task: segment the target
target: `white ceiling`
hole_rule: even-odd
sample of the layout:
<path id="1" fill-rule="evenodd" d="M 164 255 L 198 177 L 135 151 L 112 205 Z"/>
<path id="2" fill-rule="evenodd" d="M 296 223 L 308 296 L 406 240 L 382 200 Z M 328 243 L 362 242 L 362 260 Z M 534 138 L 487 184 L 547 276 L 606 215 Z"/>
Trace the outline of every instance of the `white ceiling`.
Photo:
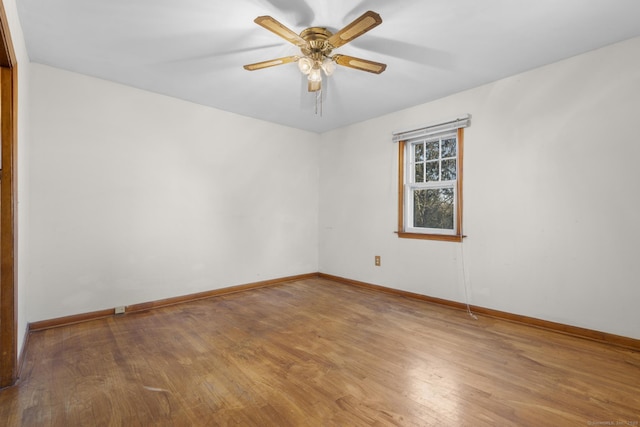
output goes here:
<path id="1" fill-rule="evenodd" d="M 85 74 L 260 119 L 315 132 L 322 132 L 416 105 L 610 44 L 640 35 L 640 0 L 626 0 L 317 0 L 16 0 L 31 61 Z M 388 64 L 386 72 L 378 75 L 341 67 L 324 83 L 322 116 L 315 114 L 315 95 L 306 91 L 306 82 L 294 63 L 251 72 L 241 68 L 245 64 L 298 54 L 298 48 L 252 22 L 257 16 L 270 15 L 297 33 L 310 26 L 323 26 L 335 32 L 369 9 L 378 12 L 384 21 L 381 25 L 334 52 L 350 55 Z"/>

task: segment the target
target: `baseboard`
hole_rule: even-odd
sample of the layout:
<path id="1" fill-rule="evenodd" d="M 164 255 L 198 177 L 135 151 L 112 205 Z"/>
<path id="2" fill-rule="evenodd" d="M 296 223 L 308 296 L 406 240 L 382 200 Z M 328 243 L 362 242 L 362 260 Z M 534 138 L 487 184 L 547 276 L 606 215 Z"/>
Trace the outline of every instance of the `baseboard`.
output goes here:
<path id="1" fill-rule="evenodd" d="M 310 273 L 267 280 L 196 293 L 147 302 L 129 305 L 125 307 L 125 315 L 188 302 L 255 289 L 272 286 L 288 282 L 318 277 L 318 273 Z M 108 317 L 115 316 L 115 308 L 101 310 L 28 323 L 27 337 L 30 332 L 39 331 Z"/>
<path id="2" fill-rule="evenodd" d="M 125 307 L 125 314 L 129 314 L 224 295 L 281 284 L 294 281 L 315 278 L 320 278 L 371 290 L 406 297 L 461 310 L 467 310 L 467 305 L 462 303 L 359 281 L 323 273 L 310 273 L 273 279 L 180 296 L 148 302 L 130 305 Z M 539 328 L 564 334 L 640 351 L 640 340 L 632 338 L 589 329 L 544 320 L 473 305 L 470 308 L 474 313 Z M 78 323 L 114 316 L 114 308 L 96 311 L 29 323 L 19 362 L 21 368 L 23 361 L 24 353 L 28 343 L 29 332 L 38 331 Z"/>
<path id="3" fill-rule="evenodd" d="M 130 305 L 125 308 L 126 313 L 133 313 L 178 304 L 224 295 L 260 288 L 278 285 L 283 283 L 319 277 L 317 272 L 273 279 L 246 284 L 234 286 L 182 296 L 175 297 L 143 303 Z"/>
<path id="4" fill-rule="evenodd" d="M 473 313 L 522 324 L 577 337 L 591 340 L 622 347 L 636 351 L 640 351 L 640 340 L 632 338 L 584 328 L 539 319 L 473 305 L 468 306 Z M 372 290 L 420 300 L 461 310 L 467 310 L 467 305 L 463 303 L 437 298 L 415 293 L 363 282 L 355 280 L 327 274 L 323 273 L 318 273 L 318 277 L 329 280 Z"/>
<path id="5" fill-rule="evenodd" d="M 96 311 L 77 314 L 56 318 L 32 322 L 29 323 L 29 332 L 39 331 L 78 323 L 100 319 L 112 316 L 115 314 L 114 309 L 105 309 Z"/>

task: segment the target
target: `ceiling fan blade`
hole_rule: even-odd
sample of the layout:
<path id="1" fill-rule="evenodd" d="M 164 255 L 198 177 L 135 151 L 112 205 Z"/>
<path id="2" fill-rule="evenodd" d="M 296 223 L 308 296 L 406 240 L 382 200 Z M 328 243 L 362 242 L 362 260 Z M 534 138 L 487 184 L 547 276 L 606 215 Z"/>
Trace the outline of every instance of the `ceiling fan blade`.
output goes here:
<path id="1" fill-rule="evenodd" d="M 376 12 L 368 11 L 330 37 L 327 40 L 329 44 L 335 48 L 339 47 L 358 37 L 382 23 L 382 18 Z"/>
<path id="2" fill-rule="evenodd" d="M 382 73 L 386 68 L 386 64 L 376 62 L 368 60 L 358 58 L 346 55 L 336 54 L 332 58 L 337 64 L 348 67 L 377 74 Z"/>
<path id="3" fill-rule="evenodd" d="M 288 41 L 293 44 L 298 46 L 298 47 L 302 48 L 307 46 L 307 42 L 294 32 L 270 16 L 259 16 L 253 21 L 257 24 L 272 32 Z"/>
<path id="4" fill-rule="evenodd" d="M 287 56 L 289 57 L 284 57 L 270 60 L 251 64 L 244 65 L 244 69 L 251 71 L 262 69 L 270 67 L 289 63 L 294 62 L 298 60 L 298 56 Z"/>

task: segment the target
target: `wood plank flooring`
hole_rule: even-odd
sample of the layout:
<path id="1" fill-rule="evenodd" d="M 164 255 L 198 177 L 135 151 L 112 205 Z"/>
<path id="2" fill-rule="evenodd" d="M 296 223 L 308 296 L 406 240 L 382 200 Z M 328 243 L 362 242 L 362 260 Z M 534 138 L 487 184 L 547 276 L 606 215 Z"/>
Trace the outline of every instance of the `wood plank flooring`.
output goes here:
<path id="1" fill-rule="evenodd" d="M 636 425 L 640 420 L 640 353 L 491 318 L 474 319 L 462 311 L 320 279 L 308 279 L 154 310 L 36 332 L 30 335 L 22 377 L 17 386 L 0 391 L 0 424 L 8 426 L 366 426 L 371 425 L 432 426 L 541 426 Z"/>

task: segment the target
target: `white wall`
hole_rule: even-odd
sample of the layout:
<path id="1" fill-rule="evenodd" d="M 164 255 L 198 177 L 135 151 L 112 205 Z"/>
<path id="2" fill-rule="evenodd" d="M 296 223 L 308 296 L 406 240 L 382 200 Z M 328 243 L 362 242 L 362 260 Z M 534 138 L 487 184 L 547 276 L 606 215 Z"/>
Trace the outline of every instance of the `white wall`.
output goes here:
<path id="1" fill-rule="evenodd" d="M 17 342 L 18 354 L 22 351 L 27 325 L 27 275 L 29 263 L 27 254 L 29 229 L 29 172 L 29 131 L 30 127 L 28 102 L 29 84 L 29 71 L 30 65 L 20 22 L 18 16 L 15 0 L 2 0 L 10 29 L 11 37 L 18 65 L 18 118 L 17 141 L 17 188 L 18 210 L 17 214 L 18 230 L 17 254 L 18 260 L 18 268 L 16 272 L 16 289 L 18 298 L 17 313 Z"/>
<path id="2" fill-rule="evenodd" d="M 640 155 L 634 117 L 640 106 L 640 37 L 459 94 L 318 136 L 40 65 L 30 64 L 28 257 L 28 321 L 34 321 L 267 279 L 317 271 L 461 302 L 466 301 L 461 256 L 463 248 L 471 304 L 640 339 L 638 238 L 640 234 L 636 211 L 640 208 L 640 169 L 635 166 Z M 466 130 L 465 159 L 464 244 L 402 239 L 394 234 L 396 226 L 397 146 L 390 142 L 392 132 L 466 113 L 473 114 L 472 126 Z M 373 266 L 373 255 L 382 255 L 382 267 Z"/>
<path id="3" fill-rule="evenodd" d="M 638 261 L 640 193 L 640 144 L 636 117 L 640 109 L 640 37 L 429 103 L 321 135 L 320 152 L 320 272 L 461 302 L 465 301 L 461 253 L 462 248 L 469 281 L 469 299 L 471 304 L 640 339 L 640 265 Z M 393 234 L 397 223 L 397 146 L 391 143 L 391 132 L 454 117 L 466 113 L 472 114 L 472 126 L 465 131 L 464 187 L 464 244 L 404 239 Z M 382 255 L 382 267 L 374 267 L 373 255 Z"/>
<path id="4" fill-rule="evenodd" d="M 29 322 L 292 275 L 318 271 L 318 135 L 260 121 L 42 65 L 31 64 L 30 225 Z"/>

